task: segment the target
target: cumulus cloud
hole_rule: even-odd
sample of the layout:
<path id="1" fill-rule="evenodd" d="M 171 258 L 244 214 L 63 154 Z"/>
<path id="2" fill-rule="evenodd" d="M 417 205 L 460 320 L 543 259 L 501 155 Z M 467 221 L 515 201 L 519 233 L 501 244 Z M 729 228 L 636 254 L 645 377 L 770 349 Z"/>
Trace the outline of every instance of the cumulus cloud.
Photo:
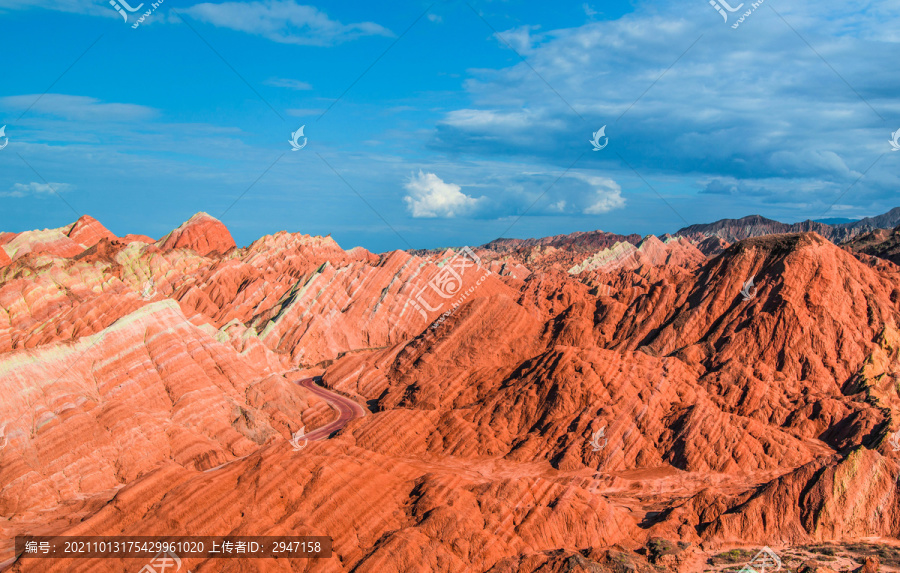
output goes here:
<path id="1" fill-rule="evenodd" d="M 596 215 L 606 213 L 616 209 L 624 208 L 626 202 L 621 193 L 621 188 L 614 180 L 604 177 L 579 174 L 574 174 L 573 177 L 581 180 L 590 185 L 593 190 L 593 196 L 589 198 L 591 202 L 583 210 L 583 214 Z"/>
<path id="2" fill-rule="evenodd" d="M 404 198 L 408 210 L 414 218 L 450 218 L 472 214 L 480 201 L 463 193 L 459 185 L 445 182 L 433 173 L 425 173 L 420 170 L 418 174 L 414 174 L 404 186 L 408 193 Z"/>
<path id="3" fill-rule="evenodd" d="M 299 4 L 294 0 L 266 0 L 253 2 L 200 3 L 182 11 L 199 20 L 216 26 L 261 36 L 276 42 L 303 45 L 326 46 L 334 45 L 366 36 L 393 36 L 389 30 L 378 24 L 371 22 L 364 22 L 345 24 L 333 19 L 313 6 Z"/>
<path id="4" fill-rule="evenodd" d="M 492 220 L 518 216 L 541 217 L 600 215 L 624 208 L 626 203 L 621 186 L 612 178 L 585 171 L 570 171 L 563 174 L 555 170 L 535 169 L 534 165 L 519 163 L 504 164 L 493 162 L 470 164 L 463 167 L 442 164 L 433 168 L 443 170 L 442 174 L 452 181 L 462 181 L 461 185 L 447 182 L 439 177 L 428 166 L 407 180 L 405 201 L 408 212 L 417 218 L 462 218 Z"/>
<path id="5" fill-rule="evenodd" d="M 16 183 L 11 187 L 10 191 L 1 193 L 0 196 L 18 198 L 36 196 L 44 196 L 72 190 L 74 186 L 64 183 L 44 183 L 32 182 L 27 184 Z"/>

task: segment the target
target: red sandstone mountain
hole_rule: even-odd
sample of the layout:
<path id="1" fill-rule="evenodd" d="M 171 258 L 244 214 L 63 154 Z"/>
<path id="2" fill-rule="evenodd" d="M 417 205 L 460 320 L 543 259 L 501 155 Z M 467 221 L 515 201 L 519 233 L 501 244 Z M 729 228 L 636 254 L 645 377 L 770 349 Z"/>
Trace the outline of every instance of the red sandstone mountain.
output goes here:
<path id="1" fill-rule="evenodd" d="M 191 249 L 202 255 L 208 255 L 212 253 L 223 254 L 236 246 L 234 241 L 229 231 L 221 222 L 205 213 L 197 213 L 189 220 L 158 241 L 157 245 L 164 250 L 184 248 Z"/>
<path id="2" fill-rule="evenodd" d="M 76 242 L 87 247 L 91 247 L 98 243 L 101 239 L 113 240 L 117 237 L 96 220 L 89 216 L 84 215 L 73 224 L 71 229 L 66 235 Z"/>
<path id="3" fill-rule="evenodd" d="M 814 233 L 776 235 L 737 242 L 708 260 L 688 239 L 613 240 L 603 233 L 476 248 L 482 265 L 463 265 L 456 251 L 372 254 L 360 248 L 344 251 L 333 239 L 280 232 L 238 249 L 224 225 L 201 213 L 154 244 L 117 238 L 88 217 L 63 230 L 0 235 L 11 261 L 0 267 L 0 401 L 5 447 L 0 450 L 1 539 L 19 534 L 162 535 L 327 535 L 333 537 L 335 557 L 321 560 L 185 560 L 192 571 L 702 571 L 709 557 L 734 545 L 770 546 L 784 555 L 804 544 L 900 537 L 899 457 L 890 438 L 900 427 L 900 290 L 896 266 L 837 247 Z M 336 417 L 326 400 L 295 382 L 318 372 L 330 389 L 369 410 L 329 438 L 294 451 L 286 440 L 303 425 L 309 432 Z M 19 557 L 12 571 L 139 571 L 139 560 L 37 560 Z M 0 560 L 15 559 L 8 541 Z"/>

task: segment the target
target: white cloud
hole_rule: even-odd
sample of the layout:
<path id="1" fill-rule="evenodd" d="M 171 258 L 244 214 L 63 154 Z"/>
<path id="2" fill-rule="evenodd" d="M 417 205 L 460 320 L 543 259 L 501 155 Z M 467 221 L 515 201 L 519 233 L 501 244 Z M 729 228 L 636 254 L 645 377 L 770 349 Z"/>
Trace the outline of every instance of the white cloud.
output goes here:
<path id="1" fill-rule="evenodd" d="M 565 213 L 566 211 L 567 202 L 565 199 L 561 199 L 548 207 L 548 211 L 552 212 Z"/>
<path id="2" fill-rule="evenodd" d="M 511 130 L 523 129 L 533 124 L 535 118 L 527 111 L 505 112 L 500 112 L 492 110 L 461 109 L 449 112 L 443 123 L 459 128 L 488 131 L 500 129 Z"/>
<path id="3" fill-rule="evenodd" d="M 408 193 L 404 198 L 408 209 L 414 218 L 450 218 L 471 214 L 477 206 L 479 200 L 462 193 L 459 185 L 444 182 L 435 173 L 425 173 L 420 170 L 418 174 L 414 174 L 404 186 Z"/>
<path id="4" fill-rule="evenodd" d="M 366 36 L 393 36 L 389 30 L 378 24 L 371 22 L 344 24 L 331 18 L 313 6 L 301 5 L 294 0 L 266 0 L 254 2 L 227 2 L 216 4 L 203 2 L 182 11 L 197 19 L 216 26 L 258 35 L 276 42 L 303 45 L 328 46 Z"/>
<path id="5" fill-rule="evenodd" d="M 496 35 L 498 39 L 505 48 L 508 44 L 518 53 L 523 54 L 530 51 L 535 41 L 530 32 L 538 30 L 541 26 L 533 25 L 520 26 L 520 27 L 505 31 Z"/>
<path id="6" fill-rule="evenodd" d="M 312 86 L 309 83 L 293 79 L 279 78 L 272 78 L 263 82 L 269 86 L 286 88 L 298 91 L 313 90 Z"/>
<path id="7" fill-rule="evenodd" d="M 414 218 L 471 218 L 483 220 L 493 220 L 511 216 L 544 217 L 598 215 L 625 208 L 626 202 L 620 185 L 608 175 L 600 176 L 590 171 L 571 171 L 561 176 L 558 170 L 537 168 L 531 163 L 489 162 L 427 164 L 405 184 L 407 192 L 404 198 L 408 210 Z M 449 181 L 459 181 L 460 184 L 449 183 L 434 174 L 438 171 Z"/>
<path id="8" fill-rule="evenodd" d="M 32 94 L 26 95 L 11 96 L 0 98 L 0 108 L 14 110 L 29 110 L 29 114 L 56 116 L 67 120 L 108 122 L 113 121 L 134 121 L 148 119 L 158 115 L 155 109 L 141 105 L 120 103 L 105 103 L 93 97 L 60 94 Z"/>
<path id="9" fill-rule="evenodd" d="M 55 182 L 45 183 L 32 182 L 27 184 L 15 183 L 9 192 L 0 193 L 0 196 L 20 198 L 23 197 L 48 195 L 56 193 L 60 193 L 74 189 L 72 185 L 64 183 L 53 183 Z"/>
<path id="10" fill-rule="evenodd" d="M 589 198 L 590 204 L 583 211 L 584 214 L 595 215 L 606 213 L 616 209 L 624 208 L 626 201 L 621 194 L 621 188 L 614 180 L 604 177 L 587 175 L 575 173 L 570 176 L 585 182 L 591 186 L 595 195 Z"/>
<path id="11" fill-rule="evenodd" d="M 40 8 L 49 10 L 73 13 L 88 14 L 95 16 L 102 16 L 120 18 L 115 10 L 111 8 L 107 2 L 100 3 L 100 4 L 88 2 L 81 0 L 0 0 L 0 12 L 7 10 L 25 10 L 35 8 Z"/>

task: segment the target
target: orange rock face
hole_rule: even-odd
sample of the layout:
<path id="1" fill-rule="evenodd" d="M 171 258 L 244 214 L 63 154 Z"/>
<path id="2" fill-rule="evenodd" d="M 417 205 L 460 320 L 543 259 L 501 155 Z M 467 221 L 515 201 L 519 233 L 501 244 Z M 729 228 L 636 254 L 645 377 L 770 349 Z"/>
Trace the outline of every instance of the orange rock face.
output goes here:
<path id="1" fill-rule="evenodd" d="M 279 232 L 239 249 L 221 222 L 200 213 L 158 242 L 116 237 L 89 216 L 61 229 L 0 235 L 0 360 L 0 559 L 14 571 L 139 571 L 145 563 L 134 559 L 38 560 L 12 552 L 14 535 L 323 535 L 333 537 L 334 556 L 328 560 L 185 558 L 185 571 L 703 571 L 712 555 L 734 546 L 771 547 L 778 554 L 806 544 L 900 537 L 900 289 L 896 264 L 833 245 L 815 233 L 773 235 L 698 247 L 686 238 L 617 236 L 599 232 L 529 241 L 499 241 L 470 251 L 372 253 L 358 247 L 345 252 L 332 238 Z M 320 373 L 329 392 L 297 383 Z M 890 242 L 884 233 L 863 238 L 864 247 Z M 335 394 L 360 406 L 337 412 Z"/>

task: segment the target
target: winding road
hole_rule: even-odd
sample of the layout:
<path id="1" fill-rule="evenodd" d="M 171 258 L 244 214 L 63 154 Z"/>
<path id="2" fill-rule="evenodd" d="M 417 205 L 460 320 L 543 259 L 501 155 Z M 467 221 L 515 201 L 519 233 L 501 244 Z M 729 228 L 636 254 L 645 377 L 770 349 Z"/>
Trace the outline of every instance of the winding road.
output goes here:
<path id="1" fill-rule="evenodd" d="M 365 416 L 367 412 L 361 405 L 350 399 L 332 392 L 316 384 L 316 380 L 321 380 L 321 376 L 301 379 L 297 383 L 322 399 L 338 412 L 338 417 L 333 421 L 301 436 L 301 440 L 316 441 L 325 439 L 348 424 L 351 420 Z M 218 470 L 236 461 L 242 460 L 252 454 L 248 454 L 203 471 L 206 473 Z"/>
<path id="2" fill-rule="evenodd" d="M 346 426 L 351 420 L 365 416 L 366 412 L 364 408 L 356 402 L 350 399 L 332 392 L 316 384 L 317 379 L 321 381 L 321 377 L 300 379 L 297 383 L 328 403 L 334 409 L 339 413 L 338 418 L 327 424 L 304 434 L 303 439 L 314 441 L 322 440 Z"/>

